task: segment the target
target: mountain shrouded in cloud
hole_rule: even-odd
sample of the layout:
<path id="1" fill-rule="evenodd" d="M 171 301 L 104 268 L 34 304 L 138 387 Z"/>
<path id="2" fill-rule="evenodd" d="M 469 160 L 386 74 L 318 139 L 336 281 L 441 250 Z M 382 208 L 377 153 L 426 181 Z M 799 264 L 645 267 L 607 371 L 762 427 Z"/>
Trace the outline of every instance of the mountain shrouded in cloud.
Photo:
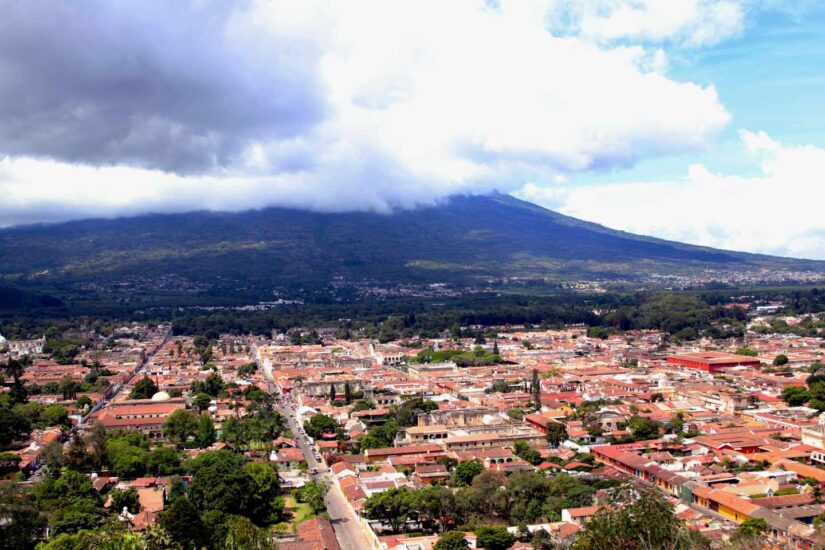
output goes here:
<path id="1" fill-rule="evenodd" d="M 111 2 L 88 0 L 76 3 L 4 2 L 0 22 L 0 195 L 0 225 L 157 211 L 167 212 L 197 209 L 235 210 L 274 205 L 330 211 L 388 209 L 431 203 L 452 194 L 518 189 L 528 182 L 550 182 L 580 172 L 630 167 L 640 159 L 702 149 L 730 120 L 713 87 L 677 81 L 662 72 L 662 51 L 656 47 L 609 43 L 568 32 L 555 34 L 548 20 L 558 2 L 364 2 Z"/>

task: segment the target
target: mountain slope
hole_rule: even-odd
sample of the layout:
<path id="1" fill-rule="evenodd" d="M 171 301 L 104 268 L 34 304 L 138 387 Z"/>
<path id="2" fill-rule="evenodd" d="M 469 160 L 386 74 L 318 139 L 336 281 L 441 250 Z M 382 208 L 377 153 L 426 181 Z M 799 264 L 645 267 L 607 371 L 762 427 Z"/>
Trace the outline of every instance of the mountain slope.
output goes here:
<path id="1" fill-rule="evenodd" d="M 298 285 L 323 285 L 333 280 L 425 283 L 443 281 L 471 284 L 490 277 L 517 276 L 575 279 L 597 276 L 638 276 L 652 273 L 686 273 L 702 269 L 736 270 L 765 268 L 776 269 L 823 270 L 823 263 L 715 250 L 629 234 L 571 218 L 498 193 L 491 196 L 455 197 L 442 205 L 384 215 L 373 213 L 319 213 L 277 208 L 237 213 L 200 212 L 103 220 L 89 220 L 52 225 L 20 227 L 0 231 L 0 278 L 19 283 L 81 286 L 141 280 L 161 290 L 167 286 L 170 292 L 233 291 L 257 293 L 279 287 Z"/>

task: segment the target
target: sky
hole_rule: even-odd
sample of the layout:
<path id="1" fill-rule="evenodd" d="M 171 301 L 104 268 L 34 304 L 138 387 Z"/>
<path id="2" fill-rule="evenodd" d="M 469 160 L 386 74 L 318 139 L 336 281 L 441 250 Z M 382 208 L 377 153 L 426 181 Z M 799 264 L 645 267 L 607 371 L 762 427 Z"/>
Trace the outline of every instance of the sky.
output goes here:
<path id="1" fill-rule="evenodd" d="M 71 3 L 0 0 L 0 217 L 0 226 L 200 209 L 235 211 L 275 205 L 324 211 L 389 211 L 438 203 L 455 194 L 505 192 L 566 214 L 631 232 L 721 248 L 825 260 L 825 101 L 825 5 L 813 0 L 485 0 L 415 1 L 251 0 L 233 3 L 205 0 L 186 2 L 82 0 Z"/>

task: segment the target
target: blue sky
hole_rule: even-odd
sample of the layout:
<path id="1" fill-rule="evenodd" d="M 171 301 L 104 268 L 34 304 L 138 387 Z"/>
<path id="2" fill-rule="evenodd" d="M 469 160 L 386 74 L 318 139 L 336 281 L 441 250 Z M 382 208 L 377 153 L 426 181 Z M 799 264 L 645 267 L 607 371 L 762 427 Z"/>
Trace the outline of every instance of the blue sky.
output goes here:
<path id="1" fill-rule="evenodd" d="M 275 205 L 324 211 L 371 210 L 385 212 L 437 203 L 454 194 L 506 192 L 573 216 L 636 233 L 727 249 L 825 259 L 825 184 L 825 104 L 821 101 L 825 72 L 825 8 L 820 1 L 750 0 L 395 0 L 305 0 L 252 0 L 240 3 L 89 0 L 44 11 L 38 3 L 0 0 L 0 213 L 0 226 L 200 209 L 234 211 Z"/>
<path id="2" fill-rule="evenodd" d="M 793 9 L 772 9 L 756 10 L 749 14 L 743 34 L 712 47 L 672 51 L 668 75 L 675 79 L 715 86 L 721 101 L 733 116 L 731 122 L 708 147 L 705 153 L 689 153 L 665 158 L 644 160 L 631 169 L 614 170 L 603 174 L 585 174 L 575 179 L 585 182 L 613 183 L 637 181 L 657 181 L 681 178 L 688 164 L 700 162 L 715 171 L 753 176 L 759 170 L 742 155 L 738 133 L 740 129 L 761 130 L 786 145 L 814 145 L 825 148 L 825 13 L 825 3 L 801 2 Z"/>

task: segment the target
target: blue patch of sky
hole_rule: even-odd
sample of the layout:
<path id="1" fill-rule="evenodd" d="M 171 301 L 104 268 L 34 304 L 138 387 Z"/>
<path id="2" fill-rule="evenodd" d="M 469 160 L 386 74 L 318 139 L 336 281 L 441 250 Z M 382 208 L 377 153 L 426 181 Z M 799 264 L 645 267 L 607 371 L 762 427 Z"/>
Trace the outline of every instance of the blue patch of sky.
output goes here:
<path id="1" fill-rule="evenodd" d="M 809 2 L 803 10 L 766 9 L 751 12 L 742 36 L 706 48 L 683 50 L 670 48 L 668 76 L 676 80 L 715 86 L 722 103 L 732 115 L 729 125 L 704 151 L 661 158 L 642 160 L 630 169 L 619 169 L 601 173 L 590 172 L 571 178 L 578 183 L 597 184 L 634 181 L 676 181 L 685 178 L 689 164 L 700 163 L 715 172 L 745 176 L 756 176 L 760 170 L 741 145 L 739 130 L 764 131 L 772 138 L 787 145 L 811 145 L 825 147 L 825 2 Z"/>

